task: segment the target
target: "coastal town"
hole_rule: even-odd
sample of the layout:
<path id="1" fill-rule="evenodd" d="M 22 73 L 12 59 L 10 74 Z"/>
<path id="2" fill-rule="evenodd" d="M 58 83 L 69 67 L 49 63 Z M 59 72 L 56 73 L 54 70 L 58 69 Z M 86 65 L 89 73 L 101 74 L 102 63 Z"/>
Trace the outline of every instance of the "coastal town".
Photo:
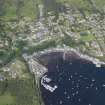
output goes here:
<path id="1" fill-rule="evenodd" d="M 102 59 L 104 57 L 105 49 L 105 43 L 104 45 L 105 40 L 104 36 L 105 32 L 105 28 L 104 30 L 105 24 L 105 17 L 98 13 L 94 13 L 86 17 L 85 19 L 79 11 L 75 11 L 71 10 L 68 9 L 66 13 L 59 13 L 59 14 L 56 18 L 56 15 L 54 15 L 53 11 L 48 12 L 48 16 L 46 18 L 43 14 L 44 7 L 43 5 L 39 5 L 40 15 L 39 20 L 36 21 L 38 22 L 30 23 L 27 20 L 27 18 L 19 21 L 19 24 L 13 23 L 8 23 L 12 29 L 16 29 L 14 28 L 19 27 L 18 31 L 22 32 L 17 36 L 19 37 L 15 36 L 12 39 L 13 44 L 12 49 L 16 49 L 18 43 L 16 42 L 18 41 L 22 42 L 26 42 L 26 45 L 22 48 L 25 50 L 29 49 L 29 47 L 32 47 L 37 46 L 45 42 L 54 41 L 58 44 L 56 45 L 62 46 L 62 44 L 66 44 L 68 46 L 73 47 L 83 53 L 87 54 L 91 56 L 97 57 L 101 59 L 103 60 L 105 59 Z M 7 40 L 4 44 L 1 40 L 1 42 L 0 46 L 3 47 L 4 45 L 7 46 L 9 42 Z M 30 33 L 24 33 L 24 31 L 28 32 Z M 69 39 L 70 41 L 66 40 Z M 25 28 L 26 27 L 28 28 Z M 10 33 L 11 35 L 11 32 Z"/>
<path id="2" fill-rule="evenodd" d="M 57 89 L 58 89 L 58 85 L 51 86 L 50 83 L 53 80 L 46 75 L 43 77 L 44 74 L 48 72 L 48 68 L 44 65 L 40 63 L 39 59 L 42 55 L 51 53 L 52 52 L 63 52 L 63 59 L 65 60 L 66 55 L 68 52 L 72 52 L 79 56 L 81 58 L 89 61 L 93 63 L 97 68 L 101 68 L 102 65 L 105 65 L 105 16 L 104 12 L 103 14 L 99 11 L 92 12 L 86 11 L 84 12 L 79 9 L 72 9 L 65 1 L 65 3 L 61 8 L 62 11 L 56 12 L 58 13 L 54 12 L 57 10 L 47 10 L 44 4 L 40 2 L 38 2 L 36 8 L 37 6 L 37 20 L 35 17 L 32 21 L 30 17 L 24 16 L 18 16 L 18 21 L 10 20 L 12 21 L 3 20 L 1 16 L 0 19 L 0 71 L 0 82 L 5 84 L 4 88 L 8 82 L 9 81 L 11 81 L 11 84 L 15 84 L 13 80 L 17 80 L 21 81 L 22 80 L 24 84 L 28 85 L 30 89 L 31 88 L 32 92 L 34 91 L 33 84 L 34 83 L 37 88 L 36 91 L 36 96 L 32 96 L 30 93 L 30 97 L 33 97 L 38 100 L 33 103 L 37 103 L 41 98 L 40 93 L 40 85 L 39 81 L 41 80 L 41 86 L 42 86 L 47 90 L 52 93 Z M 33 81 L 32 77 L 35 81 L 30 83 L 30 87 L 28 84 L 30 79 L 32 81 Z M 14 92 L 15 95 L 10 97 L 15 96 L 19 98 L 18 93 Z M 25 102 L 21 105 L 27 105 Z M 26 87 L 22 85 L 22 88 L 28 90 L 23 88 Z M 27 99 L 26 95 L 24 99 L 24 100 Z M 25 82 L 25 80 L 28 80 L 28 82 Z M 8 90 L 7 92 L 7 97 L 8 95 Z M 37 99 L 36 97 L 37 95 L 38 97 Z"/>

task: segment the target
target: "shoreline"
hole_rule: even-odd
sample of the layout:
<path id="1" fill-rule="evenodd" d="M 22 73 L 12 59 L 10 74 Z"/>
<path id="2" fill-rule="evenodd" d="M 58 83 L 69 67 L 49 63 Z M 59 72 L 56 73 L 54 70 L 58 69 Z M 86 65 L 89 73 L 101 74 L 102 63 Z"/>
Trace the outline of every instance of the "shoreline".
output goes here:
<path id="1" fill-rule="evenodd" d="M 97 66 L 95 67 L 101 67 L 101 65 L 105 65 L 105 62 L 103 62 L 96 58 L 83 54 L 77 50 L 73 48 L 66 46 L 63 48 L 60 47 L 56 48 L 50 48 L 43 51 L 37 52 L 39 53 L 33 53 L 33 55 L 32 56 L 36 58 L 36 59 L 41 56 L 45 54 L 47 55 L 48 54 L 55 52 L 63 52 L 63 56 L 65 59 L 65 54 L 72 52 L 78 56 L 79 58 L 80 56 L 80 59 L 86 60 L 91 62 Z"/>

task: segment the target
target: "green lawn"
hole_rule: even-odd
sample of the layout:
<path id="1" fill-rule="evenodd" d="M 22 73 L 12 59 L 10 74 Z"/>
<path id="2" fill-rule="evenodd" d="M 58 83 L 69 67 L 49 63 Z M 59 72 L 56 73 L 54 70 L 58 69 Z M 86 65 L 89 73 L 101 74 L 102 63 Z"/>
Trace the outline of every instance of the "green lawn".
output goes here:
<path id="1" fill-rule="evenodd" d="M 90 34 L 91 35 L 85 35 L 81 36 L 81 38 L 80 39 L 85 42 L 88 42 L 94 40 L 94 36 Z"/>
<path id="2" fill-rule="evenodd" d="M 8 105 L 6 104 L 10 105 L 14 103 L 15 101 L 15 97 L 10 95 L 11 94 L 5 94 L 1 96 L 0 97 L 0 105 Z"/>
<path id="3" fill-rule="evenodd" d="M 4 14 L 3 12 L 2 16 L 0 16 L 0 19 L 2 19 L 6 21 L 17 20 L 19 16 L 20 18 L 22 16 L 23 17 L 27 17 L 33 20 L 34 19 L 37 17 L 38 13 L 38 6 L 41 2 L 41 0 L 20 0 L 22 2 L 19 2 L 19 0 L 9 0 L 5 0 L 3 4 L 4 9 L 3 7 Z"/>
<path id="4" fill-rule="evenodd" d="M 39 10 L 38 12 L 38 5 L 42 3 L 42 1 L 40 0 L 20 0 L 22 2 L 18 3 L 19 0 L 8 0 L 4 0 L 2 11 L 3 11 L 2 16 L 0 16 L 0 19 L 7 20 L 5 21 L 16 20 L 18 18 L 18 14 L 19 16 L 28 17 L 32 19 L 32 20 L 36 18 L 38 14 Z M 66 1 L 66 4 L 69 4 L 71 8 L 78 9 L 83 12 L 83 10 L 85 14 L 86 12 L 84 11 L 92 11 L 93 7 L 94 4 L 94 8 L 99 9 L 97 10 L 104 11 L 105 13 L 105 0 L 55 0 L 58 4 L 58 2 L 64 4 L 64 1 Z"/>
<path id="5" fill-rule="evenodd" d="M 38 90 L 39 90 L 38 87 L 35 82 L 34 75 L 30 74 L 30 72 L 28 70 L 27 66 L 21 58 L 19 59 L 18 57 L 18 59 L 9 65 L 8 67 L 10 71 L 8 72 L 4 72 L 6 73 L 2 72 L 2 74 L 4 74 L 7 78 L 8 79 L 4 81 L 0 81 L 0 105 L 40 105 L 41 102 Z M 15 77 L 12 77 L 12 73 L 13 75 L 15 72 Z M 5 69 L 4 67 L 3 69 Z"/>
<path id="6" fill-rule="evenodd" d="M 11 79 L 13 80 L 8 80 L 7 85 L 7 87 L 4 93 L 0 95 L 0 105 L 40 105 L 40 100 L 39 100 L 37 88 L 34 84 L 34 80 L 31 78 L 32 79 L 21 80 Z M 1 92 L 1 88 L 0 90 Z"/>

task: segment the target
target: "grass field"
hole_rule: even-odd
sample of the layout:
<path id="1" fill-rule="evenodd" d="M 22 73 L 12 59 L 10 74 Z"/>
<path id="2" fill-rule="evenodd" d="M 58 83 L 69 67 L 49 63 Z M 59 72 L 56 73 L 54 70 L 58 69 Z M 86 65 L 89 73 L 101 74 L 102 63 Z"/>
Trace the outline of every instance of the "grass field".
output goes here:
<path id="1" fill-rule="evenodd" d="M 19 58 L 17 58 L 13 63 L 9 64 L 10 65 L 2 70 L 9 68 L 7 69 L 9 69 L 9 73 L 8 71 L 3 73 L 7 78 L 8 79 L 4 81 L 0 81 L 0 105 L 40 105 L 40 100 L 41 102 L 39 95 L 37 86 L 34 79 L 34 75 L 30 74 L 30 72 L 29 72 L 27 67 L 23 60 Z"/>
<path id="2" fill-rule="evenodd" d="M 95 39 L 93 35 L 83 35 L 85 36 L 81 36 L 81 40 L 85 42 L 87 42 L 91 41 Z"/>
<path id="3" fill-rule="evenodd" d="M 38 14 L 38 6 L 41 2 L 41 0 L 4 0 L 3 5 L 2 12 L 3 10 L 1 17 L 0 15 L 0 19 L 2 19 L 6 21 L 16 20 L 20 17 L 27 17 L 32 19 L 32 20 L 36 18 Z"/>
<path id="4" fill-rule="evenodd" d="M 0 105 L 8 105 L 6 104 L 10 105 L 15 102 L 15 97 L 10 95 L 11 94 L 5 94 L 1 96 L 0 97 Z"/>
<path id="5" fill-rule="evenodd" d="M 4 2 L 3 3 L 2 2 L 0 6 L 1 6 L 0 10 L 1 9 L 0 19 L 2 19 L 6 21 L 16 20 L 20 17 L 28 17 L 32 19 L 32 20 L 36 18 L 37 18 L 38 12 L 39 12 L 38 10 L 38 6 L 41 2 L 42 4 L 42 0 L 0 0 Z M 64 5 L 66 4 L 70 6 L 71 8 L 78 9 L 81 11 L 90 11 L 94 8 L 102 12 L 104 11 L 105 13 L 105 0 L 53 0 L 57 2 L 55 3 L 62 3 Z"/>

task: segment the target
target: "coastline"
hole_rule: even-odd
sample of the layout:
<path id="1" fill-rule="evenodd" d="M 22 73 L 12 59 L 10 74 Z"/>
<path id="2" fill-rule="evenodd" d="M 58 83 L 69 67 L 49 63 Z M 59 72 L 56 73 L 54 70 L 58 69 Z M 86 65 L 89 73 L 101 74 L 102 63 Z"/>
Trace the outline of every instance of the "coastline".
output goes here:
<path id="1" fill-rule="evenodd" d="M 54 52 L 63 52 L 64 55 L 63 56 L 65 59 L 65 56 L 68 52 L 68 55 L 71 51 L 72 52 L 77 55 L 80 59 L 86 60 L 90 62 L 91 62 L 97 66 L 95 67 L 101 67 L 101 65 L 105 65 L 105 62 L 103 62 L 96 58 L 88 56 L 88 55 L 83 54 L 79 51 L 71 47 L 65 46 L 64 48 L 60 47 L 54 48 L 50 48 L 43 51 L 37 52 L 39 53 L 33 53 L 33 55 L 31 55 L 37 59 L 41 57 L 41 56 L 46 54 L 46 55 L 51 53 Z"/>

